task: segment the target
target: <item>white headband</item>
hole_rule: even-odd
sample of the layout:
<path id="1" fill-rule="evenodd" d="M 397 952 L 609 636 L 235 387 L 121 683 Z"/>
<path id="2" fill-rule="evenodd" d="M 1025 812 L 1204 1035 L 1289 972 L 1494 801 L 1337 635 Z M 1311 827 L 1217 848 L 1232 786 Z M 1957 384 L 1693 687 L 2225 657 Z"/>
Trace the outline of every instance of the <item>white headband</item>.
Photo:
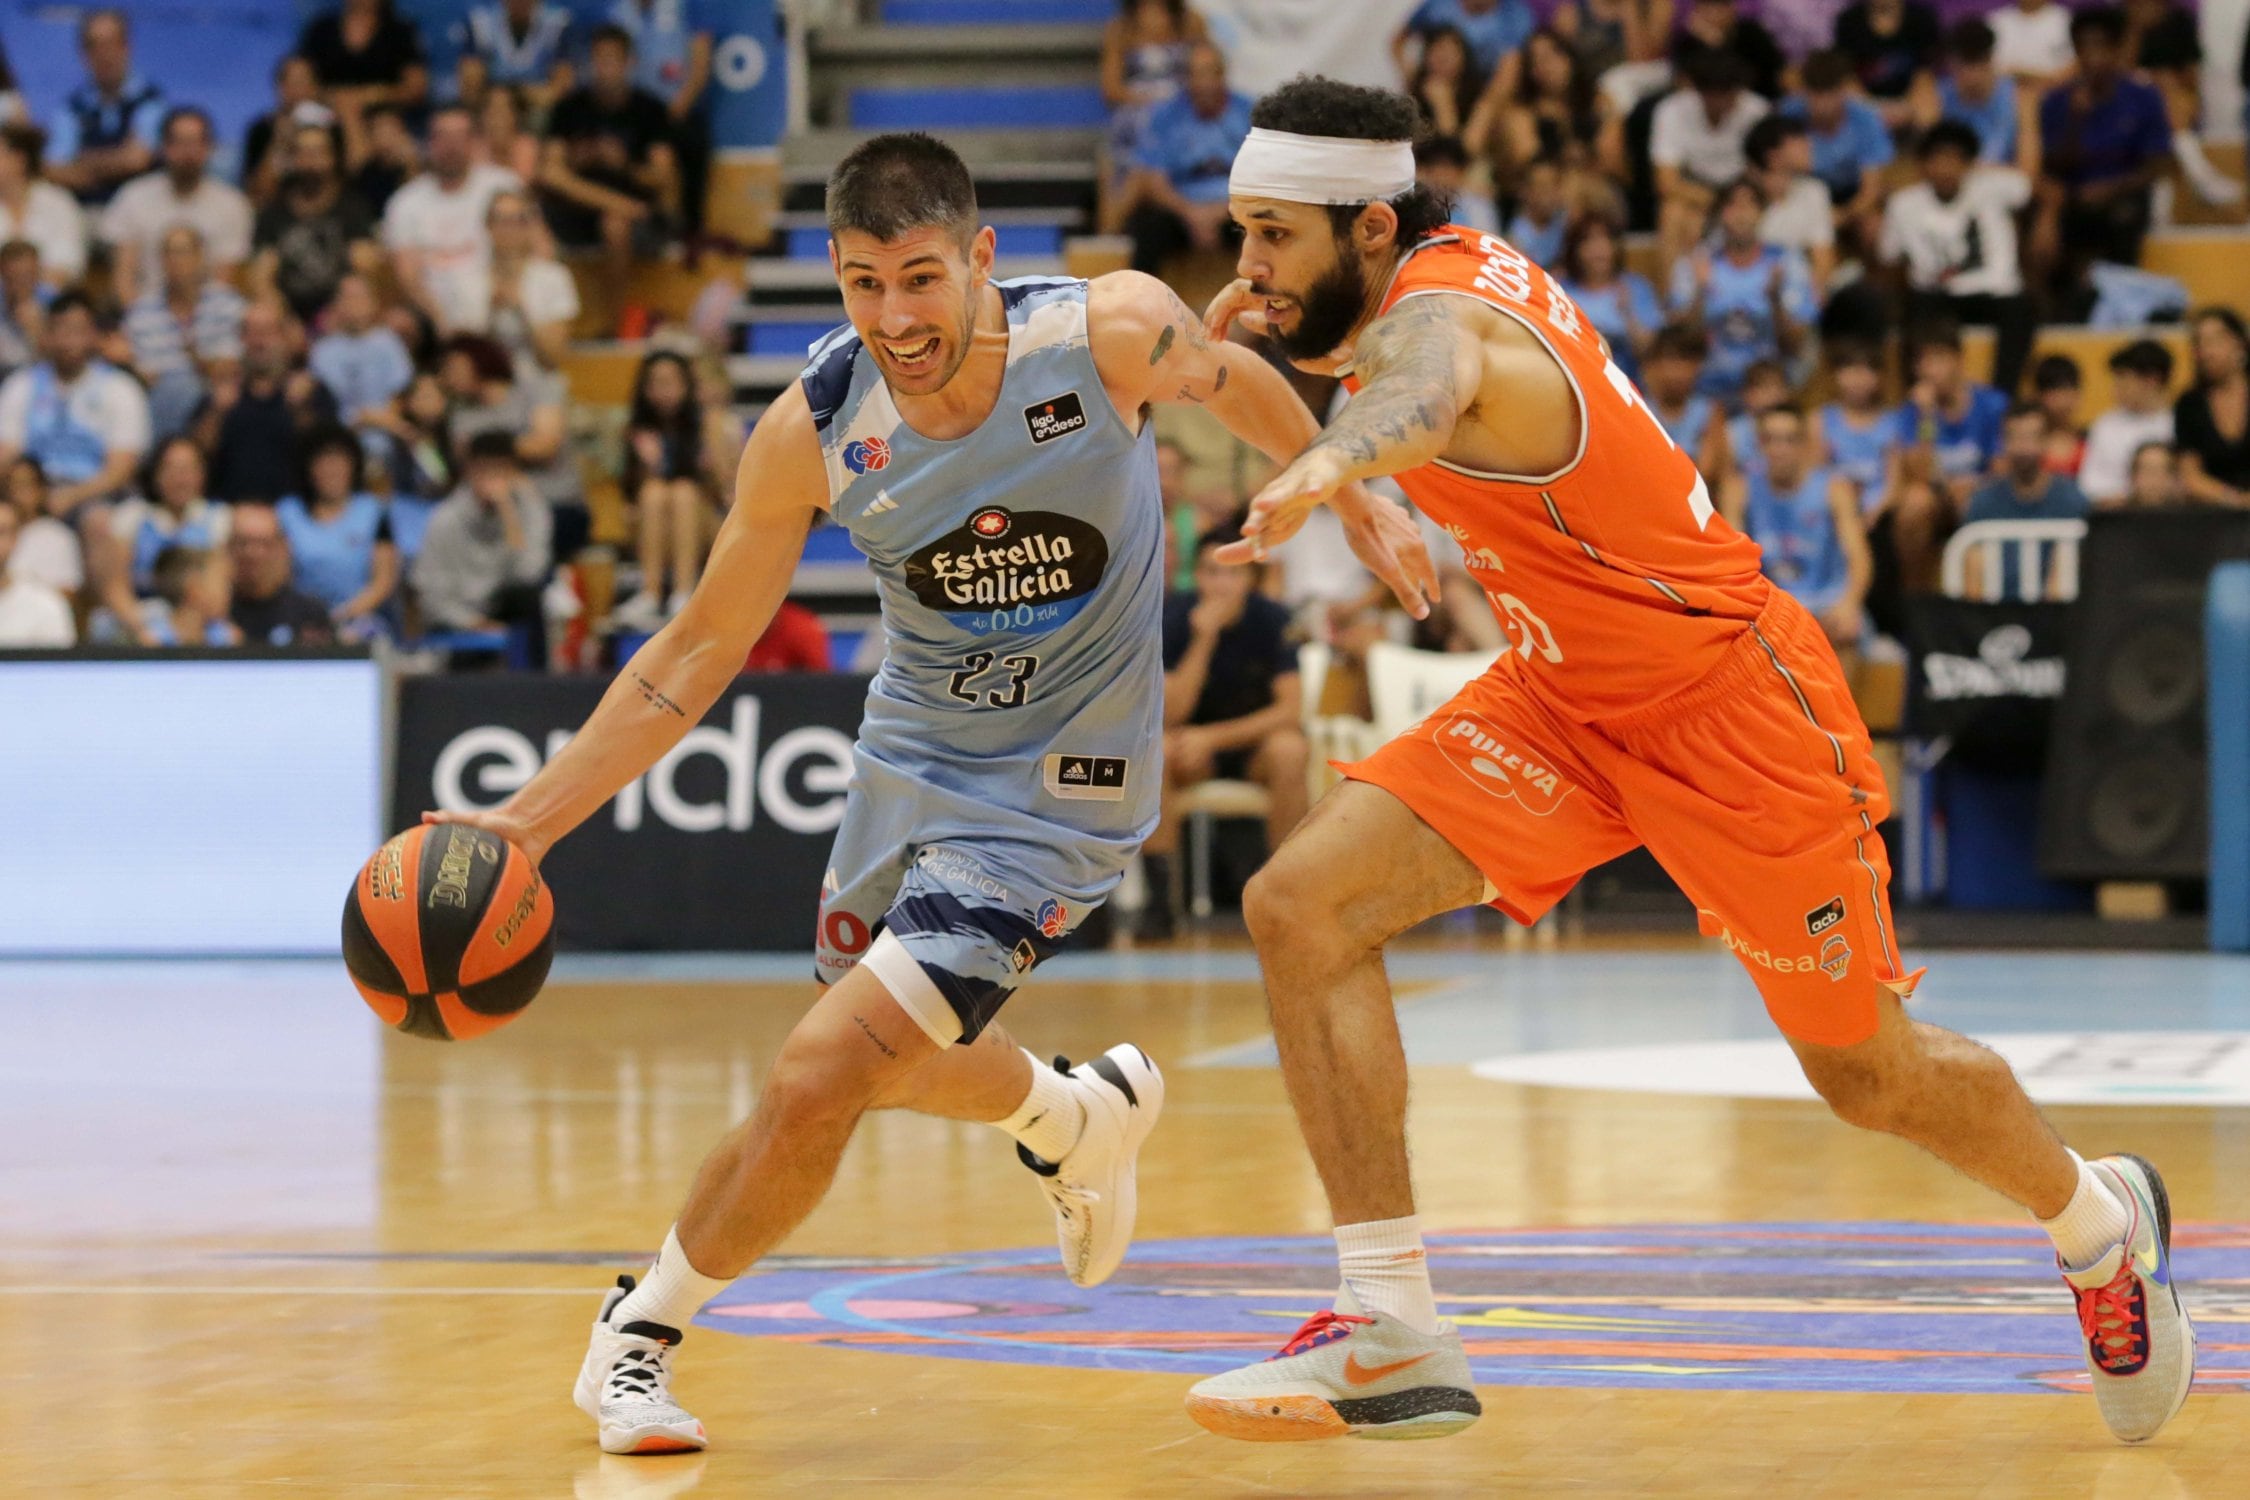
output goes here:
<path id="1" fill-rule="evenodd" d="M 1253 128 L 1233 162 L 1228 187 L 1231 196 L 1269 198 L 1312 205 L 1353 205 L 1395 199 L 1415 185 L 1415 167 L 1411 143 L 1307 135 Z"/>

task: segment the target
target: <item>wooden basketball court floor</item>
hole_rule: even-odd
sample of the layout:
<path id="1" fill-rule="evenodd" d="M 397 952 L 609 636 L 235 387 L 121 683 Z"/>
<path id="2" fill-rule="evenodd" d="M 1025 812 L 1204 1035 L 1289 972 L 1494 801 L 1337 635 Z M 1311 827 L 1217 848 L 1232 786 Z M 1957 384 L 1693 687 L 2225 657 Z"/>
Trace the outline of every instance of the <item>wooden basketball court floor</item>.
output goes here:
<path id="1" fill-rule="evenodd" d="M 2035 1089 L 2066 1099 L 2053 1116 L 2084 1150 L 2137 1149 L 2165 1169 L 2182 1219 L 2180 1266 L 2203 1336 L 2204 1382 L 2165 1434 L 2139 1450 L 2113 1444 L 2082 1389 L 2071 1316 L 2040 1239 L 1979 1190 L 1894 1143 L 1850 1132 L 1787 1088 L 1750 989 L 1726 956 L 1696 945 L 1505 947 L 1457 933 L 1401 954 L 1418 1175 L 1442 1303 L 1464 1326 L 1487 1412 L 1467 1434 L 1430 1444 L 1231 1445 L 1191 1425 L 1179 1397 L 1200 1373 L 1267 1354 L 1333 1287 L 1324 1209 L 1281 1093 L 1250 954 L 1231 949 L 1061 959 L 1008 1012 L 1026 1042 L 1079 1056 L 1131 1037 L 1168 1065 L 1171 1104 L 1143 1159 L 1141 1244 L 1111 1287 L 1080 1293 L 1056 1270 L 1045 1205 L 994 1132 L 889 1114 L 867 1123 L 829 1200 L 776 1261 L 726 1294 L 683 1347 L 679 1391 L 715 1435 L 705 1456 L 607 1459 L 568 1394 L 600 1288 L 646 1262 L 706 1144 L 750 1106 L 762 1070 L 811 989 L 799 960 L 604 959 L 569 962 L 527 1018 L 487 1041 L 447 1047 L 380 1032 L 331 963 L 0 963 L 0 1495 L 146 1497 L 405 1496 L 1418 1497 L 1508 1495 L 2176 1497 L 2250 1494 L 2250 965 L 2196 955 L 1932 954 L 1931 1019 L 2006 1034 Z"/>

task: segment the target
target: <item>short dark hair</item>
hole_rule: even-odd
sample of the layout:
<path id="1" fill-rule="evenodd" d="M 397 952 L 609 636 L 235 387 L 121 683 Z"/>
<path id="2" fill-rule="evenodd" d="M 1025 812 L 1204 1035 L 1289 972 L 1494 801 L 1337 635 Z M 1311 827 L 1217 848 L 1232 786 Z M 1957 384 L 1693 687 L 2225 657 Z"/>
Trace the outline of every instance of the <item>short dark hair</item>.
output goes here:
<path id="1" fill-rule="evenodd" d="M 0 244 L 0 264 L 4 264 L 8 261 L 25 257 L 38 258 L 39 252 L 37 245 L 30 241 L 20 238 L 12 238 Z"/>
<path id="2" fill-rule="evenodd" d="M 1748 64 L 1734 53 L 1709 50 L 1692 53 L 1681 68 L 1689 87 L 1699 93 L 1739 91 L 1748 87 L 1751 81 Z"/>
<path id="3" fill-rule="evenodd" d="M 1418 142 L 1414 145 L 1414 154 L 1417 167 L 1444 166 L 1466 169 L 1470 161 L 1468 152 L 1460 139 L 1452 135 L 1437 135 Z"/>
<path id="4" fill-rule="evenodd" d="M 485 462 L 503 462 L 516 467 L 520 462 L 514 437 L 506 431 L 493 430 L 478 433 L 469 440 L 464 453 L 464 466 Z"/>
<path id="5" fill-rule="evenodd" d="M 1910 353 L 1910 362 L 1928 348 L 1944 348 L 1958 355 L 1962 352 L 1963 345 L 1959 325 L 1952 319 L 1940 316 L 1923 321 L 1908 331 L 1906 343 Z"/>
<path id="6" fill-rule="evenodd" d="M 1971 162 L 1978 158 L 1981 150 L 1981 139 L 1976 129 L 1965 121 L 1954 119 L 1944 119 L 1931 126 L 1923 135 L 1917 147 L 1917 160 L 1925 161 L 1942 151 L 1950 150 L 1958 152 Z"/>
<path id="7" fill-rule="evenodd" d="M 358 439 L 350 429 L 338 423 L 324 423 L 311 429 L 298 441 L 299 494 L 309 503 L 313 492 L 312 471 L 315 464 L 325 453 L 344 452 L 352 462 L 350 487 L 355 493 L 362 488 L 364 481 L 364 451 Z"/>
<path id="8" fill-rule="evenodd" d="M 629 54 L 635 50 L 634 40 L 629 30 L 615 22 L 605 22 L 593 28 L 588 41 L 589 51 L 594 47 L 606 44 L 621 45 Z"/>
<path id="9" fill-rule="evenodd" d="M 2040 358 L 2032 369 L 2032 385 L 2034 390 L 2042 392 L 2067 388 L 2079 388 L 2083 386 L 2083 377 L 2079 364 L 2067 354 L 2051 353 Z"/>
<path id="10" fill-rule="evenodd" d="M 1754 361 L 1744 369 L 1741 381 L 1743 387 L 1765 380 L 1778 380 L 1786 387 L 1792 386 L 1787 369 L 1777 360 L 1762 358 Z"/>
<path id="11" fill-rule="evenodd" d="M 1769 113 L 1757 121 L 1745 137 L 1743 148 L 1746 158 L 1753 167 L 1764 170 L 1776 152 L 1789 140 L 1810 135 L 1809 124 L 1800 117 Z"/>
<path id="12" fill-rule="evenodd" d="M 2131 342 L 2111 355 L 2107 363 L 2112 372 L 2130 374 L 2153 379 L 2161 383 L 2168 383 L 2173 373 L 2175 362 L 2171 351 L 2158 341 L 2144 338 Z"/>
<path id="13" fill-rule="evenodd" d="M 152 562 L 152 577 L 154 592 L 168 604 L 176 607 L 184 602 L 188 586 L 196 572 L 208 564 L 211 554 L 208 550 L 190 545 L 175 543 L 162 547 Z M 199 642 L 184 642 L 181 644 L 203 644 Z"/>
<path id="14" fill-rule="evenodd" d="M 978 211 L 974 181 L 962 158 L 941 140 L 920 131 L 877 135 L 852 150 L 836 167 L 827 185 L 826 212 L 831 237 L 855 231 L 889 243 L 918 228 L 947 227 L 965 241 L 976 232 Z"/>
<path id="15" fill-rule="evenodd" d="M 2069 35 L 2074 48 L 2083 40 L 2096 36 L 2114 46 L 2122 45 L 2127 35 L 2127 25 L 2123 10 L 2113 5 L 2100 5 L 2077 11 L 2072 17 L 2069 26 Z"/>
<path id="16" fill-rule="evenodd" d="M 1708 336 L 1700 325 L 1686 322 L 1669 322 L 1659 328 L 1653 337 L 1647 359 L 1680 358 L 1699 362 L 1707 358 L 1709 350 Z"/>
<path id="17" fill-rule="evenodd" d="M 1419 132 L 1419 110 L 1415 102 L 1402 92 L 1350 84 L 1322 76 L 1301 74 L 1261 98 L 1251 109 L 1252 127 L 1298 134 L 1375 141 L 1413 141 Z M 1398 244 L 1407 246 L 1428 237 L 1449 222 L 1452 198 L 1419 182 L 1388 202 L 1399 221 Z M 1334 232 L 1341 240 L 1367 205 L 1342 204 L 1328 207 Z"/>
<path id="18" fill-rule="evenodd" d="M 46 307 L 46 318 L 50 324 L 69 311 L 81 311 L 98 322 L 98 315 L 92 298 L 84 292 L 75 288 L 68 288 L 57 294 Z"/>
<path id="19" fill-rule="evenodd" d="M 211 117 L 201 106 L 193 104 L 180 104 L 172 107 L 162 117 L 158 137 L 160 142 L 167 139 L 175 125 L 184 121 L 193 120 L 199 124 L 207 141 L 215 141 L 216 134 Z"/>
<path id="20" fill-rule="evenodd" d="M 1801 71 L 1802 87 L 1809 92 L 1827 92 L 1845 87 L 1855 78 L 1856 71 L 1849 55 L 1835 47 L 1814 51 L 1804 61 Z"/>
<path id="21" fill-rule="evenodd" d="M 1794 400 L 1784 400 L 1755 414 L 1755 425 L 1761 425 L 1769 418 L 1783 415 L 1802 426 L 1806 419 L 1806 412 Z"/>
<path id="22" fill-rule="evenodd" d="M 0 141 L 26 159 L 28 175 L 37 176 L 41 170 L 47 137 L 46 132 L 38 126 L 23 122 L 11 122 L 0 126 Z"/>
<path id="23" fill-rule="evenodd" d="M 1862 338 L 1844 338 L 1830 341 L 1827 346 L 1827 363 L 1832 370 L 1853 366 L 1882 370 L 1884 362 L 1880 347 L 1876 342 Z"/>
<path id="24" fill-rule="evenodd" d="M 1970 64 L 1980 64 L 1991 60 L 1997 42 L 1990 25 L 1980 17 L 1970 16 L 1956 23 L 1946 35 L 1945 52 L 1953 61 Z"/>
<path id="25" fill-rule="evenodd" d="M 2044 423 L 2046 416 L 2045 412 L 2034 400 L 2018 399 L 2010 403 L 2004 417 L 2004 422 L 2012 422 L 2026 418 L 2035 418 Z"/>
<path id="26" fill-rule="evenodd" d="M 428 122 L 432 127 L 441 118 L 451 115 L 458 115 L 467 120 L 473 130 L 479 127 L 476 113 L 470 106 L 457 100 L 437 104 L 429 111 Z M 405 111 L 394 104 L 389 108 L 403 119 Z"/>

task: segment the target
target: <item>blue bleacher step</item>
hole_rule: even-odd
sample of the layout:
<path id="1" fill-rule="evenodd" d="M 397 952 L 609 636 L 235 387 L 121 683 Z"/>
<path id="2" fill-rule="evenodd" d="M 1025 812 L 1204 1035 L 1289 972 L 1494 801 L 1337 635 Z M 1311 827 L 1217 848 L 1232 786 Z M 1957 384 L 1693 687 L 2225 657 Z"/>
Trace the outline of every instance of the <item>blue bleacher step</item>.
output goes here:
<path id="1" fill-rule="evenodd" d="M 1118 12 L 1114 0 L 883 0 L 882 17 L 889 25 L 992 25 L 1029 26 L 1062 24 L 1097 25 L 1106 23 Z"/>
<path id="2" fill-rule="evenodd" d="M 1028 224 L 1016 225 L 1002 224 L 995 227 L 997 243 L 996 253 L 1003 256 L 1058 256 L 1062 253 L 1064 235 L 1060 226 Z M 787 256 L 797 259 L 810 259 L 826 262 L 828 255 L 828 232 L 823 228 L 793 228 L 788 231 L 785 242 Z"/>
<path id="3" fill-rule="evenodd" d="M 925 130 L 1098 128 L 1107 122 L 1108 110 L 1097 85 L 1010 87 L 885 87 L 852 89 L 849 98 L 850 121 L 856 129 L 921 129 Z"/>
<path id="4" fill-rule="evenodd" d="M 812 344 L 836 326 L 835 322 L 761 321 L 749 324 L 749 337 L 744 352 L 756 355 L 784 355 L 803 356 Z"/>

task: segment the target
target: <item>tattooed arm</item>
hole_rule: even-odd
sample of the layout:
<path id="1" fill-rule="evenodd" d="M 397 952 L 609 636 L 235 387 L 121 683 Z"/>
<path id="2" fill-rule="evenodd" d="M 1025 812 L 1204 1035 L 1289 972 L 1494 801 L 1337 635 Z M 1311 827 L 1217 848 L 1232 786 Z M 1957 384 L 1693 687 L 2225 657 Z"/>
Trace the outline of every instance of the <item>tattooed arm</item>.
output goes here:
<path id="1" fill-rule="evenodd" d="M 534 860 L 670 751 L 711 707 L 736 675 L 785 597 L 815 513 L 826 507 L 827 488 L 818 441 L 801 386 L 793 385 L 760 420 L 749 441 L 737 473 L 735 500 L 727 515 L 700 585 L 679 615 L 645 643 L 622 670 L 584 725 L 535 776 L 498 807 L 484 811 L 424 814 L 424 821 L 459 821 L 481 826 L 517 842 Z"/>
<path id="2" fill-rule="evenodd" d="M 1205 407 L 1232 435 L 1280 464 L 1286 464 L 1319 436 L 1319 424 L 1284 377 L 1254 349 L 1210 337 L 1201 319 L 1165 283 L 1137 272 L 1119 272 L 1094 280 L 1088 298 L 1089 343 L 1113 403 L 1130 417 L 1142 405 L 1180 403 Z M 1355 554 L 1383 580 L 1416 618 L 1425 617 L 1438 587 L 1418 531 L 1399 509 L 1353 485 L 1334 498 Z"/>

